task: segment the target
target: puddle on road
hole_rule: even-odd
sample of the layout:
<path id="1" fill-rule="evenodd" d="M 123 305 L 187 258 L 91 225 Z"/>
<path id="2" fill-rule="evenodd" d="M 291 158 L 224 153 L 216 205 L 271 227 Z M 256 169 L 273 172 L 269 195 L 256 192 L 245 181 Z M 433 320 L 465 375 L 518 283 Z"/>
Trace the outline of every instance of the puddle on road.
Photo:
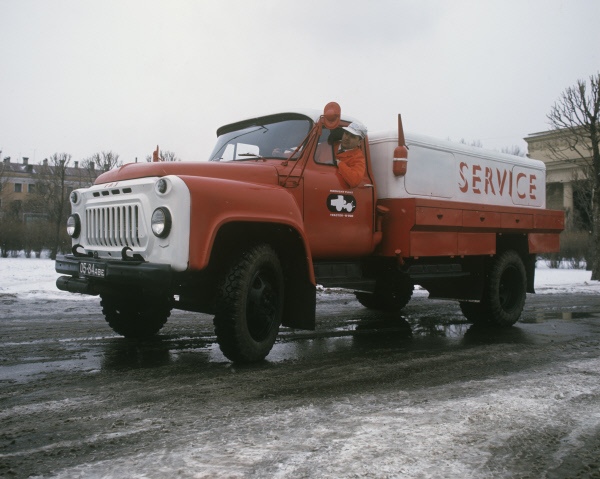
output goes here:
<path id="1" fill-rule="evenodd" d="M 100 355 L 93 353 L 85 353 L 76 358 L 57 360 L 53 360 L 31 361 L 32 358 L 28 358 L 30 361 L 20 364 L 0 367 L 0 372 L 1 382 L 12 383 L 25 383 L 36 379 L 40 379 L 51 373 L 62 372 L 80 372 L 95 373 L 100 372 Z"/>
<path id="2" fill-rule="evenodd" d="M 570 311 L 558 312 L 540 311 L 536 311 L 524 318 L 522 318 L 520 322 L 528 324 L 535 323 L 541 323 L 554 320 L 572 321 L 579 319 L 590 319 L 594 318 L 600 320 L 600 312 L 574 312 Z"/>
<path id="3" fill-rule="evenodd" d="M 405 317 L 392 316 L 351 319 L 339 325 L 315 331 L 302 331 L 283 328 L 277 341 L 266 362 L 271 364 L 289 360 L 318 357 L 336 352 L 363 352 L 371 350 L 438 350 L 472 345 L 505 343 L 524 344 L 539 340 L 545 333 L 538 335 L 524 325 L 554 321 L 567 326 L 566 335 L 571 334 L 569 322 L 584 319 L 600 319 L 600 312 L 561 312 L 533 311 L 525 315 L 521 322 L 525 327 L 501 329 L 463 323 L 456 314 L 442 321 L 440 315 L 432 316 L 409 315 Z M 161 335 L 151 340 L 141 341 L 128 341 L 123 338 L 98 336 L 81 340 L 71 339 L 59 341 L 63 348 L 53 357 L 48 357 L 44 342 L 3 343 L 5 348 L 28 348 L 27 353 L 19 360 L 20 364 L 0 366 L 0 375 L 2 382 L 25 382 L 42 379 L 52 373 L 82 373 L 95 374 L 105 371 L 121 371 L 160 368 L 167 366 L 175 366 L 181 371 L 228 367 L 232 364 L 220 352 L 214 335 Z"/>

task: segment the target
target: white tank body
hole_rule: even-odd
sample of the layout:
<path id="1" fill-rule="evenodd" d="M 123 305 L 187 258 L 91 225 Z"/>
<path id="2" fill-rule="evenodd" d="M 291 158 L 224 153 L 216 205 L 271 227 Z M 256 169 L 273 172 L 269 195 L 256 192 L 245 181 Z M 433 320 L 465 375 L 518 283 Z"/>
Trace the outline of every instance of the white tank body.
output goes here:
<path id="1" fill-rule="evenodd" d="M 394 153 L 398 140 L 397 132 L 369 134 L 369 145 L 372 167 L 376 182 L 378 199 L 399 198 L 424 198 L 490 205 L 545 208 L 545 164 L 541 161 L 525 158 L 413 134 L 407 134 L 408 160 L 407 172 L 405 176 L 394 176 L 392 167 Z"/>

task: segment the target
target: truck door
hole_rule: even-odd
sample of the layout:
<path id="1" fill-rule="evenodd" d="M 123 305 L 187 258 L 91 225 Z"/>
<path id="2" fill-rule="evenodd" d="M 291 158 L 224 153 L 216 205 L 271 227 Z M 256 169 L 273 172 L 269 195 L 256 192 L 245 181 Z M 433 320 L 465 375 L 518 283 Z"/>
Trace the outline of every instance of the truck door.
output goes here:
<path id="1" fill-rule="evenodd" d="M 374 250 L 374 218 L 375 194 L 365 140 L 361 145 L 367 161 L 366 171 L 362 182 L 356 188 L 350 188 L 339 175 L 334 164 L 334 151 L 337 151 L 338 143 L 332 140 L 335 135 L 335 129 L 330 141 L 330 130 L 324 129 L 318 144 L 308 161 L 304 174 L 304 216 L 305 230 L 310 242 L 313 259 L 352 258 L 369 254 Z"/>

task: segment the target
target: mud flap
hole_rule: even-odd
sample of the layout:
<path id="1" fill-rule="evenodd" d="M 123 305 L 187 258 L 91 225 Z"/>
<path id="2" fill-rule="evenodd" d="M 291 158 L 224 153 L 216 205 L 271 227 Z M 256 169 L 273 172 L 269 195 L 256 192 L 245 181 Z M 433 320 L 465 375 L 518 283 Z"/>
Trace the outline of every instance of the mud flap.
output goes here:
<path id="1" fill-rule="evenodd" d="M 292 285 L 287 282 L 285 290 L 286 292 L 282 323 L 283 326 L 296 329 L 310 330 L 314 330 L 316 326 L 316 287 L 308 281 L 301 281 Z"/>

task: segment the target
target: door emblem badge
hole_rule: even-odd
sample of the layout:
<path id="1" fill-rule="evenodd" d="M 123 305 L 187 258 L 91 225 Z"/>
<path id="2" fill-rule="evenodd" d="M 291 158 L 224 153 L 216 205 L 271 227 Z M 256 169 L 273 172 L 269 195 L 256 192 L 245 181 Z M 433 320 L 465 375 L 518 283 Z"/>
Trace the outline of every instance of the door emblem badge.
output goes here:
<path id="1" fill-rule="evenodd" d="M 327 199 L 327 206 L 330 212 L 335 213 L 342 213 L 340 212 L 352 213 L 356 208 L 356 200 L 352 195 L 330 194 Z"/>

